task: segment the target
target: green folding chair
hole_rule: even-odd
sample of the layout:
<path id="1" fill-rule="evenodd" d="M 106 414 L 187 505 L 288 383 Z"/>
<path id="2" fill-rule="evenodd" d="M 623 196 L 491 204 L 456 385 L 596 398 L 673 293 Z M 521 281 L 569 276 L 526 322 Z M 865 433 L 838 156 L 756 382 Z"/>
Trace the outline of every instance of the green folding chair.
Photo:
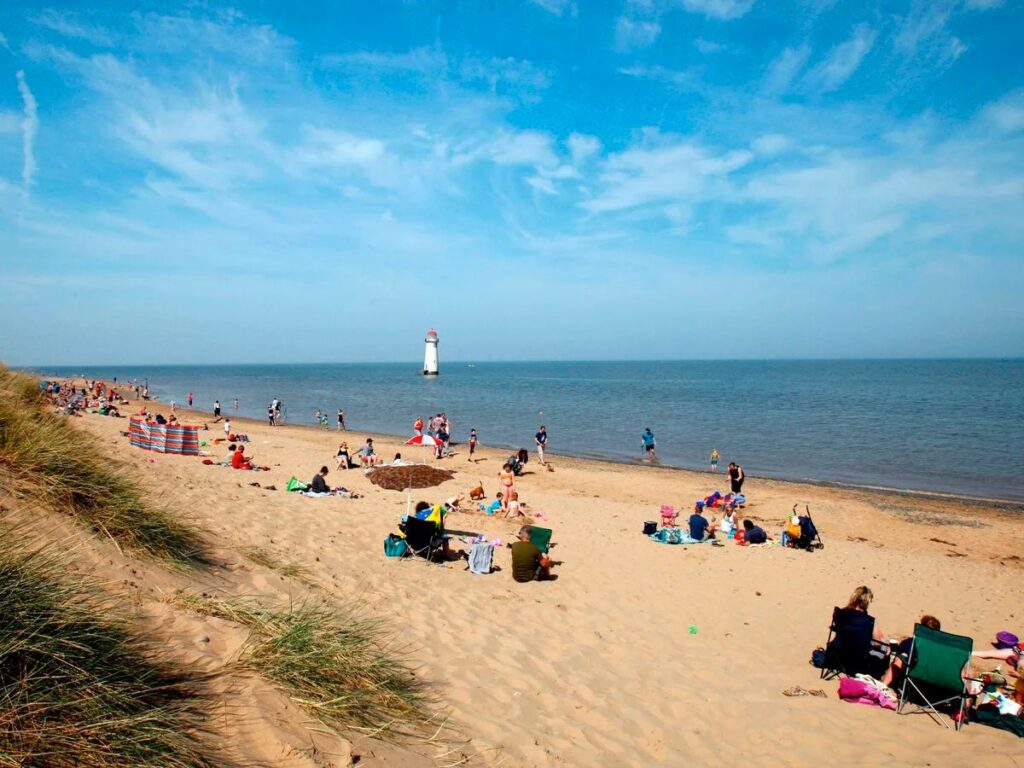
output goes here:
<path id="1" fill-rule="evenodd" d="M 959 714 L 956 719 L 956 731 L 962 727 L 967 699 L 974 696 L 967 691 L 967 681 L 962 674 L 970 660 L 973 647 L 973 639 L 932 629 L 921 624 L 916 624 L 911 648 L 907 657 L 903 659 L 906 669 L 897 713 L 902 714 L 907 701 L 908 686 L 924 704 L 916 704 L 918 711 L 925 711 L 930 717 L 948 728 L 949 724 L 939 716 L 937 706 L 959 701 Z"/>
<path id="2" fill-rule="evenodd" d="M 550 529 L 533 526 L 531 528 L 530 541 L 544 554 L 548 553 L 551 538 L 553 531 Z"/>

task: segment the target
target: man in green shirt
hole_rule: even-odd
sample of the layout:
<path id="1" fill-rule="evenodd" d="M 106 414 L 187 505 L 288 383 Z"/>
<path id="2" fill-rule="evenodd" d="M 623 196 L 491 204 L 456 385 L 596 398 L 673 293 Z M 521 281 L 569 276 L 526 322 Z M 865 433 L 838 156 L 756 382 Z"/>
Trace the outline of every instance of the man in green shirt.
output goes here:
<path id="1" fill-rule="evenodd" d="M 512 557 L 512 575 L 515 581 L 522 582 L 546 579 L 550 577 L 551 559 L 540 551 L 538 547 L 530 541 L 532 530 L 531 526 L 523 526 L 520 530 L 518 536 L 519 540 L 511 545 Z"/>

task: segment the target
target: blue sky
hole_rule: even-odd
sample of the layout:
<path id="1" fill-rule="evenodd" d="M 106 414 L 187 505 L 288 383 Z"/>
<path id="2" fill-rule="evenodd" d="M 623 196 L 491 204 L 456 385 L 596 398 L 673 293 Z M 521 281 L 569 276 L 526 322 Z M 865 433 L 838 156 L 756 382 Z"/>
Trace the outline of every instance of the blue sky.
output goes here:
<path id="1" fill-rule="evenodd" d="M 442 360 L 956 356 L 1024 355 L 1024 113 L 1023 2 L 991 0 L 868 2 L 717 0 L 297 3 L 259 2 L 227 10 L 215 4 L 27 4 L 7 1 L 0 11 L 0 358 L 10 364 L 418 360 L 426 328 L 439 328 Z"/>

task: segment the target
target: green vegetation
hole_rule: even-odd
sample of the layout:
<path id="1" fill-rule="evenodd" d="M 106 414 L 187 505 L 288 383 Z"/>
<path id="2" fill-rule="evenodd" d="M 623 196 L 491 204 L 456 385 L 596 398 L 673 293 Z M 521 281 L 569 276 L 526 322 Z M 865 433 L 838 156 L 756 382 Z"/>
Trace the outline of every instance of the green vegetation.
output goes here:
<path id="1" fill-rule="evenodd" d="M 140 490 L 126 477 L 124 469 L 102 451 L 97 440 L 87 433 L 69 428 L 68 418 L 54 413 L 35 380 L 0 366 L 0 484 L 8 487 L 13 494 L 43 504 L 56 511 L 70 514 L 130 551 L 143 553 L 181 565 L 192 564 L 200 555 L 202 544 L 198 531 L 192 526 L 175 519 L 168 512 L 145 503 Z"/>
<path id="2" fill-rule="evenodd" d="M 251 547 L 245 551 L 245 555 L 251 562 L 274 571 L 287 578 L 295 578 L 305 582 L 306 571 L 302 566 L 292 563 L 283 563 L 274 555 L 259 547 Z"/>
<path id="3" fill-rule="evenodd" d="M 44 551 L 25 549 L 26 531 L 0 521 L 0 766 L 30 766 L 102 768 L 139 767 L 192 768 L 209 765 L 194 735 L 204 718 L 195 683 L 155 664 L 143 654 L 143 644 L 122 621 L 112 617 L 105 600 L 82 584 L 69 582 L 64 565 Z"/>
<path id="4" fill-rule="evenodd" d="M 422 685 L 409 670 L 387 650 L 387 632 L 378 621 L 354 614 L 340 615 L 324 604 L 308 601 L 288 610 L 271 610 L 252 600 L 219 599 L 180 592 L 171 600 L 204 615 L 211 615 L 248 627 L 251 631 L 247 650 L 240 663 L 270 680 L 308 709 L 325 724 L 338 729 L 357 728 L 379 733 L 413 733 L 424 721 L 420 711 L 425 697 Z"/>

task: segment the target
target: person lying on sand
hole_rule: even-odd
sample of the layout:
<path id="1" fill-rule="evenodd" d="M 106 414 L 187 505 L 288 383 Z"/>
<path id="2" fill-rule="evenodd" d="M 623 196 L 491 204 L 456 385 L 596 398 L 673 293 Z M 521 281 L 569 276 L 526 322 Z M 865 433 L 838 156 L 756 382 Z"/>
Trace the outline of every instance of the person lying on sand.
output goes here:
<path id="1" fill-rule="evenodd" d="M 743 543 L 748 545 L 753 544 L 763 544 L 768 541 L 768 537 L 765 531 L 748 519 L 743 519 Z"/>
<path id="2" fill-rule="evenodd" d="M 512 578 L 517 582 L 523 583 L 535 580 L 542 580 L 550 578 L 550 570 L 552 563 L 550 557 L 540 552 L 539 548 L 530 541 L 532 526 L 523 526 L 520 530 L 518 536 L 519 540 L 511 545 L 512 561 Z"/>
<path id="3" fill-rule="evenodd" d="M 502 492 L 498 491 L 494 500 L 487 506 L 481 503 L 477 505 L 479 509 L 489 515 L 493 515 L 500 511 L 504 505 Z"/>

